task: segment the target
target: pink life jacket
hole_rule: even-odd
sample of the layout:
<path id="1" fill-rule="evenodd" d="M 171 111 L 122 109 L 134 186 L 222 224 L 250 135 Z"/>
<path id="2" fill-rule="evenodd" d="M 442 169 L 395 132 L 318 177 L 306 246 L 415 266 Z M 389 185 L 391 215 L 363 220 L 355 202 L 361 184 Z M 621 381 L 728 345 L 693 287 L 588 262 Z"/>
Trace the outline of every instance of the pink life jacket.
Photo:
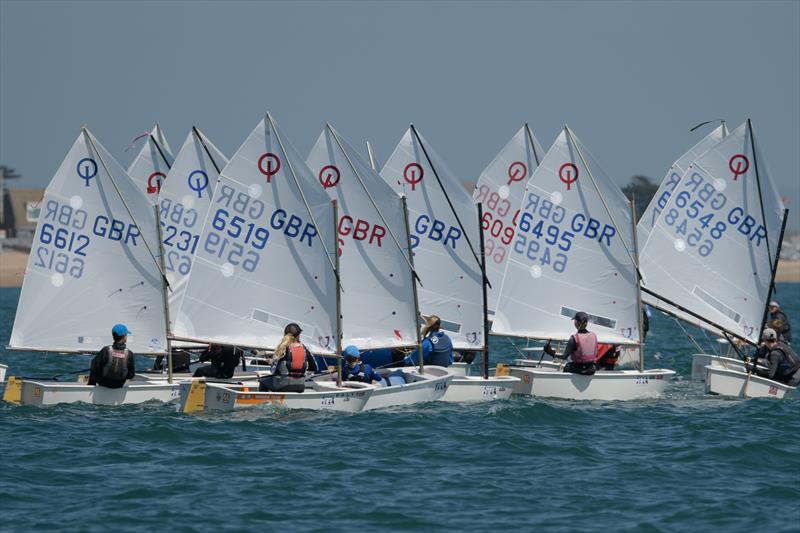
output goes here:
<path id="1" fill-rule="evenodd" d="M 576 349 L 571 356 L 573 362 L 578 363 L 591 363 L 595 362 L 598 350 L 598 342 L 597 335 L 591 331 L 586 333 L 577 333 L 573 335 L 576 345 Z"/>

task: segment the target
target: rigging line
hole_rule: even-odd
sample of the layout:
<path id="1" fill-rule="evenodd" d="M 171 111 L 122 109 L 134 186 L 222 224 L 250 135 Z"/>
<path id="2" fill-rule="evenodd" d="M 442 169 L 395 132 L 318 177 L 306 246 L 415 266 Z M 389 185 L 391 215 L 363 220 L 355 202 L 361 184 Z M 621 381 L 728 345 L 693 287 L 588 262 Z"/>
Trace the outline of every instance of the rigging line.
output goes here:
<path id="1" fill-rule="evenodd" d="M 520 350 L 514 342 L 512 338 L 510 337 L 506 337 L 511 343 L 514 349 L 518 352 L 520 356 L 526 359 L 530 359 L 530 356 L 527 355 Z"/>
<path id="2" fill-rule="evenodd" d="M 414 125 L 411 123 L 410 128 L 422 149 L 426 159 L 433 172 L 441 191 L 442 191 L 452 212 L 455 217 L 464 236 L 471 252 L 479 268 L 481 263 L 469 238 L 469 235 L 461 221 L 459 216 L 453 205 L 447 192 L 425 147 Z M 489 288 L 493 287 L 485 274 L 483 274 L 484 282 Z M 479 219 L 478 224 L 479 230 L 482 231 L 482 223 Z"/>
<path id="3" fill-rule="evenodd" d="M 286 160 L 293 179 L 299 191 L 301 197 L 309 215 L 315 227 L 320 228 L 316 221 L 308 203 L 302 188 L 297 177 L 293 166 L 289 158 L 277 127 L 272 118 L 269 112 L 265 115 L 274 132 Z M 332 260 L 331 254 L 320 234 L 320 242 L 321 242 L 330 266 L 334 273 L 338 283 L 340 283 L 339 273 Z M 338 237 L 336 230 L 334 228 L 334 236 Z"/>
<path id="4" fill-rule="evenodd" d="M 221 170 L 217 164 L 214 158 L 210 152 L 202 136 L 194 124 L 191 129 L 195 135 L 200 142 L 206 154 L 211 161 L 218 175 L 221 175 Z"/>
<path id="5" fill-rule="evenodd" d="M 526 135 L 533 151 L 534 157 L 538 168 L 540 164 L 540 160 L 537 152 L 535 144 L 533 140 L 533 135 L 531 131 L 527 122 L 526 122 L 524 126 L 526 131 Z"/>
<path id="6" fill-rule="evenodd" d="M 160 145 L 153 135 L 151 133 L 148 138 L 150 140 L 153 142 L 162 159 L 166 165 L 169 171 L 170 168 L 171 170 L 171 165 L 167 159 Z"/>
<path id="7" fill-rule="evenodd" d="M 704 328 L 700 328 L 702 333 L 703 333 L 705 339 L 708 343 L 712 350 L 713 351 L 714 351 L 716 355 L 720 355 L 720 353 L 715 345 L 716 343 L 712 342 L 708 335 L 706 330 Z"/>
<path id="8" fill-rule="evenodd" d="M 630 251 L 631 248 L 623 237 L 623 234 L 615 221 L 613 216 L 599 188 L 588 164 L 584 157 L 577 141 L 566 124 L 564 129 L 568 136 L 571 138 L 581 160 L 589 175 L 591 181 L 606 211 L 620 238 L 633 265 L 637 272 L 639 278 L 642 278 L 639 268 L 638 263 L 633 257 Z"/>
<path id="9" fill-rule="evenodd" d="M 690 333 L 686 330 L 681 321 L 673 315 L 669 315 L 679 326 L 683 332 L 691 342 L 695 345 L 699 352 L 699 353 L 703 353 L 704 351 L 703 349 Z"/>
<path id="10" fill-rule="evenodd" d="M 762 219 L 762 224 L 764 228 L 765 234 L 766 247 L 768 255 L 768 262 L 772 264 L 772 258 L 768 230 L 765 215 L 761 184 L 760 181 L 759 168 L 757 159 L 757 155 L 754 143 L 754 134 L 752 128 L 750 119 L 748 119 L 747 123 L 750 140 L 751 149 L 753 157 L 757 186 L 760 208 Z"/>
<path id="11" fill-rule="evenodd" d="M 110 179 L 114 187 L 128 214 L 135 225 L 142 235 L 144 235 L 138 223 L 132 213 L 129 207 L 117 185 L 116 181 L 107 166 L 102 155 L 96 147 L 85 125 L 82 129 L 84 134 L 100 160 L 103 167 Z M 161 266 L 152 251 L 146 239 L 143 237 L 142 239 L 148 252 L 156 265 L 157 268 L 162 277 L 164 282 L 169 288 L 169 283 Z M 160 224 L 160 220 L 156 220 L 156 224 Z"/>
<path id="12" fill-rule="evenodd" d="M 337 144 L 344 155 L 351 169 L 354 173 L 359 182 L 370 201 L 392 238 L 411 270 L 416 281 L 423 285 L 412 263 L 406 255 L 405 250 L 400 244 L 394 233 L 366 186 L 363 180 L 349 157 L 342 144 L 335 129 L 328 123 L 325 124 L 333 136 Z"/>

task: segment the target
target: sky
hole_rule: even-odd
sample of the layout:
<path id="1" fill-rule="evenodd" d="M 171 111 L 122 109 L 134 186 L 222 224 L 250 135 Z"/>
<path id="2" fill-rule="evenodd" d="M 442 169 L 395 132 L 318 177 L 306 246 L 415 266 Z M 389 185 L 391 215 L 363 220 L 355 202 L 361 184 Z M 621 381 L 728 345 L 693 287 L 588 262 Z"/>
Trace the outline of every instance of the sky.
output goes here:
<path id="1" fill-rule="evenodd" d="M 386 160 L 412 121 L 463 181 L 473 181 L 525 121 L 547 147 L 567 122 L 609 175 L 622 186 L 638 173 L 660 182 L 671 162 L 697 142 L 712 126 L 690 133 L 689 128 L 705 120 L 725 118 L 732 129 L 750 117 L 770 172 L 791 211 L 790 230 L 800 230 L 800 1 L 623 2 L 130 2 L 0 1 L 0 161 L 23 175 L 12 187 L 45 187 L 85 123 L 124 166 L 132 160 L 137 150 L 124 151 L 135 137 L 160 122 L 173 149 L 178 149 L 194 123 L 230 158 L 268 109 L 299 152 L 307 154 L 327 121 L 357 147 L 370 139 L 380 163 Z"/>

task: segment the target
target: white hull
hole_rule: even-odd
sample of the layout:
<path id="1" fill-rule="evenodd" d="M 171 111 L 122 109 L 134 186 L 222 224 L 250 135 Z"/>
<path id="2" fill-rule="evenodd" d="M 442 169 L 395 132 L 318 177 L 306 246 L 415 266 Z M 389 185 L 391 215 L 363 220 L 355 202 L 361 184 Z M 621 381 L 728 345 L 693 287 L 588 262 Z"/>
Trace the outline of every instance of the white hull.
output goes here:
<path id="1" fill-rule="evenodd" d="M 22 380 L 14 383 L 7 382 L 4 400 L 23 405 L 53 405 L 63 403 L 84 403 L 102 405 L 112 405 L 135 404 L 151 401 L 171 402 L 179 398 L 179 385 L 175 383 L 140 383 L 128 382 L 123 387 L 116 389 L 78 383 L 66 383 Z M 9 399 L 14 393 L 15 386 L 20 386 L 18 399 Z"/>
<path id="2" fill-rule="evenodd" d="M 713 365 L 706 366 L 707 374 L 705 389 L 707 393 L 742 398 L 774 398 L 781 399 L 796 388 L 752 374 L 748 375 L 745 371 Z"/>
<path id="3" fill-rule="evenodd" d="M 707 381 L 707 371 L 706 367 L 710 365 L 712 366 L 745 372 L 744 362 L 740 359 L 716 355 L 706 354 L 694 354 L 692 361 L 692 373 L 691 377 L 693 381 Z M 762 369 L 766 370 L 766 367 L 759 365 Z"/>
<path id="4" fill-rule="evenodd" d="M 327 410 L 345 412 L 357 412 L 362 410 L 375 389 L 369 385 L 358 383 L 347 383 L 341 388 L 336 387 L 335 382 L 306 382 L 306 389 L 303 393 L 291 392 L 259 392 L 257 383 L 250 387 L 239 384 L 227 384 L 207 382 L 201 378 L 180 384 L 180 398 L 182 412 L 225 411 L 270 407 L 290 409 Z"/>
<path id="5" fill-rule="evenodd" d="M 488 380 L 478 376 L 464 376 L 454 378 L 440 401 L 451 402 L 473 402 L 499 400 L 509 399 L 520 379 L 512 376 L 490 376 Z"/>
<path id="6" fill-rule="evenodd" d="M 454 376 L 447 368 L 432 366 L 425 366 L 424 374 L 420 374 L 417 367 L 407 367 L 401 368 L 406 380 L 406 384 L 387 386 L 377 385 L 364 410 L 370 410 L 428 402 L 436 401 L 442 398 L 447 391 Z"/>
<path id="7" fill-rule="evenodd" d="M 661 397 L 670 378 L 675 375 L 674 371 L 666 369 L 647 370 L 643 372 L 632 370 L 598 371 L 590 376 L 561 372 L 556 369 L 516 367 L 510 367 L 511 375 L 520 378 L 514 393 L 532 396 L 573 400 L 634 400 Z"/>

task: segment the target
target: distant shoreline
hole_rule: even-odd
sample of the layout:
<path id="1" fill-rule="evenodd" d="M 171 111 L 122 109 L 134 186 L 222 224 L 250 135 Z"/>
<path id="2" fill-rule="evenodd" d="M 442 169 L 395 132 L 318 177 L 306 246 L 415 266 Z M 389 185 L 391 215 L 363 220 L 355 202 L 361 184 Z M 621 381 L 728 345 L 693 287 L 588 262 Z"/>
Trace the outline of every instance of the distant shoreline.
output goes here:
<path id="1" fill-rule="evenodd" d="M 21 287 L 27 262 L 28 254 L 16 251 L 6 251 L 0 255 L 0 287 Z M 800 282 L 800 261 L 783 260 L 779 262 L 776 281 L 783 282 Z"/>

